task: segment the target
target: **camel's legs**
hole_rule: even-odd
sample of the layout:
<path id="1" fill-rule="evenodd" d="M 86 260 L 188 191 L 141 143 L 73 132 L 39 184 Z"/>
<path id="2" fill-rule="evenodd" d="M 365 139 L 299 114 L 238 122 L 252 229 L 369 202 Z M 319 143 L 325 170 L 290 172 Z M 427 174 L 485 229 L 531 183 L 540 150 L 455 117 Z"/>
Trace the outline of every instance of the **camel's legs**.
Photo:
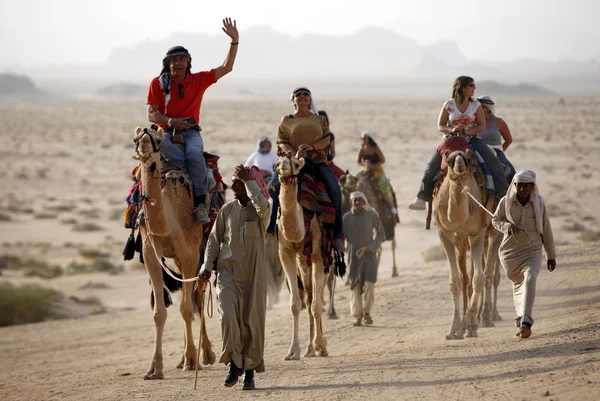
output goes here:
<path id="1" fill-rule="evenodd" d="M 308 262 L 303 258 L 297 256 L 297 263 L 304 289 L 305 301 L 308 310 L 309 330 L 309 337 L 307 346 L 304 357 L 312 357 L 316 356 L 315 350 L 312 341 L 315 332 L 315 328 L 312 308 L 310 307 L 313 303 L 315 297 L 322 301 L 323 292 L 314 293 L 314 284 L 312 281 L 312 276 L 311 271 L 313 267 L 312 263 Z"/>
<path id="2" fill-rule="evenodd" d="M 196 361 L 196 348 L 194 341 L 192 328 L 193 314 L 194 313 L 193 306 L 193 282 L 185 282 L 182 286 L 182 298 L 180 308 L 180 312 L 184 321 L 185 331 L 185 341 L 183 370 L 194 370 L 198 361 Z M 191 275 L 190 270 L 189 261 L 187 261 L 180 266 L 180 270 L 184 279 L 193 277 L 196 267 L 192 266 Z M 193 264 L 197 266 L 197 261 Z"/>
<path id="3" fill-rule="evenodd" d="M 290 292 L 290 304 L 293 320 L 293 333 L 292 342 L 288 353 L 284 359 L 287 360 L 300 360 L 299 330 L 299 315 L 302 308 L 302 301 L 300 298 L 298 284 L 298 273 L 295 256 L 296 252 L 293 250 L 287 249 L 281 242 L 279 245 L 279 253 Z"/>
<path id="4" fill-rule="evenodd" d="M 500 284 L 501 275 L 500 262 L 500 258 L 496 250 L 496 263 L 494 263 L 494 297 L 492 305 L 492 319 L 494 322 L 498 322 L 503 319 L 498 312 L 498 287 Z M 502 237 L 500 234 L 500 238 L 499 242 L 502 242 Z"/>
<path id="5" fill-rule="evenodd" d="M 327 282 L 327 286 L 329 293 L 329 298 L 328 317 L 331 319 L 339 319 L 339 318 L 335 310 L 334 303 L 334 299 L 336 283 L 336 277 L 335 273 L 332 269 L 328 276 Z"/>
<path id="6" fill-rule="evenodd" d="M 313 296 L 310 308 L 316 331 L 313 338 L 314 350 L 321 356 L 328 356 L 327 347 L 327 342 L 323 334 L 322 323 L 322 313 L 323 311 L 322 298 L 318 296 L 326 284 L 327 277 L 323 269 L 323 262 L 319 247 L 317 252 L 312 253 L 312 288 Z"/>
<path id="7" fill-rule="evenodd" d="M 462 288 L 461 286 L 463 306 L 462 314 L 463 318 L 466 313 L 468 305 L 468 301 L 470 298 L 472 291 L 471 283 L 469 279 L 472 275 L 467 274 L 466 258 L 467 252 L 467 242 L 466 238 L 462 237 L 455 237 L 455 241 L 456 259 L 457 267 L 461 278 Z"/>
<path id="8" fill-rule="evenodd" d="M 471 252 L 471 256 L 474 264 L 474 275 L 471 279 L 473 284 L 473 296 L 469 301 L 469 305 L 465 319 L 467 323 L 467 337 L 476 337 L 479 324 L 477 320 L 477 309 L 479 297 L 483 295 L 483 291 L 485 282 L 483 270 L 483 252 L 485 237 L 485 230 L 480 233 L 473 236 L 469 236 L 469 240 Z"/>
<path id="9" fill-rule="evenodd" d="M 449 285 L 453 300 L 453 315 L 452 322 L 449 334 L 446 337 L 447 340 L 456 339 L 463 339 L 464 335 L 461 319 L 461 313 L 460 300 L 463 286 L 457 264 L 457 258 L 455 246 L 451 238 L 446 238 L 445 235 L 452 236 L 452 233 L 445 234 L 439 231 L 439 237 L 445 250 L 450 267 Z"/>
<path id="10" fill-rule="evenodd" d="M 393 238 L 391 242 L 391 246 L 393 262 L 392 277 L 398 277 L 399 274 L 398 273 L 396 262 L 396 250 L 397 244 L 395 238 Z"/>
<path id="11" fill-rule="evenodd" d="M 491 227 L 488 231 L 487 240 L 488 244 L 487 255 L 485 261 L 485 283 L 483 309 L 481 318 L 482 326 L 485 327 L 493 327 L 493 309 L 497 315 L 496 305 L 495 305 L 497 293 L 497 286 L 494 288 L 495 274 L 499 264 L 498 250 L 502 239 L 502 235 Z M 494 291 L 494 299 L 492 302 L 492 291 Z"/>
<path id="12" fill-rule="evenodd" d="M 202 363 L 205 365 L 214 364 L 216 359 L 215 354 L 212 350 L 212 346 L 207 333 L 205 315 L 204 311 L 207 310 L 207 292 L 211 284 L 209 283 L 198 282 L 195 288 L 195 292 L 194 296 L 200 319 L 200 335 L 201 337 L 200 342 Z"/>
<path id="13" fill-rule="evenodd" d="M 148 370 L 144 377 L 145 380 L 164 379 L 163 366 L 162 341 L 164 328 L 167 317 L 167 311 L 164 300 L 162 270 L 160 263 L 156 256 L 150 243 L 145 240 L 146 236 L 146 230 L 142 227 L 141 232 L 144 239 L 143 250 L 144 263 L 149 274 L 155 300 L 153 315 L 155 326 L 155 346 L 153 356 Z M 158 255 L 162 255 L 162 250 L 158 238 L 154 237 L 154 243 Z"/>

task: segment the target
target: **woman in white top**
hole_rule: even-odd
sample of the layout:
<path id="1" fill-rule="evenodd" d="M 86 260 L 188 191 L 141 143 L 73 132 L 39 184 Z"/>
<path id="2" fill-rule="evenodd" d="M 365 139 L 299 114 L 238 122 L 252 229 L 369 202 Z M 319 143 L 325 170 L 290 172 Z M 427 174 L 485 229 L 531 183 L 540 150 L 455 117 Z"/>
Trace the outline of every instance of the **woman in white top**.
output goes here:
<path id="1" fill-rule="evenodd" d="M 511 171 L 507 175 L 507 182 L 511 182 L 516 172 L 515 168 L 507 158 L 505 152 L 513 141 L 511 132 L 506 122 L 502 118 L 495 116 L 495 104 L 489 96 L 481 96 L 476 99 L 480 102 L 486 118 L 486 129 L 479 134 L 479 137 L 491 148 L 495 151 L 496 155 L 502 164 Z"/>
<path id="2" fill-rule="evenodd" d="M 473 99 L 476 87 L 473 78 L 466 76 L 460 76 L 454 81 L 452 98 L 444 103 L 439 115 L 438 124 L 438 129 L 446 137 L 457 135 L 465 136 L 474 146 L 490 170 L 493 177 L 497 196 L 501 198 L 506 194 L 508 183 L 502 166 L 495 154 L 483 141 L 478 138 L 478 134 L 486 128 L 485 116 L 479 101 Z M 436 151 L 430 161 L 424 173 L 419 193 L 413 202 L 408 206 L 412 210 L 425 210 L 425 203 L 432 200 L 435 177 L 440 169 L 442 158 Z"/>
<path id="3" fill-rule="evenodd" d="M 265 181 L 267 181 L 274 175 L 274 166 L 277 160 L 277 155 L 271 152 L 272 146 L 271 142 L 265 135 L 257 142 L 257 150 L 250 155 L 244 166 L 249 167 L 255 166 L 259 168 Z"/>

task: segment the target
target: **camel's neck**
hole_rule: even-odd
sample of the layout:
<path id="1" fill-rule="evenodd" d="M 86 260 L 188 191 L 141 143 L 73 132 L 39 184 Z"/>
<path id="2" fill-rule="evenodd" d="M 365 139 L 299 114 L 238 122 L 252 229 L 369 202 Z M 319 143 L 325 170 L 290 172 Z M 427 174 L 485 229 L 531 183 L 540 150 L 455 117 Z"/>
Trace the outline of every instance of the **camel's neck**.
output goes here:
<path id="1" fill-rule="evenodd" d="M 294 181 L 287 186 L 281 185 L 279 197 L 281 211 L 280 222 L 284 237 L 291 242 L 298 242 L 304 239 L 305 234 L 304 221 L 302 209 L 297 200 L 298 186 Z"/>
<path id="2" fill-rule="evenodd" d="M 449 180 L 448 186 L 449 184 L 448 192 L 449 196 L 448 207 L 448 212 L 447 216 L 449 221 L 453 223 L 465 223 L 469 216 L 469 204 L 468 187 L 466 191 L 465 188 L 468 184 L 467 180 L 457 179 L 459 180 Z"/>
<path id="3" fill-rule="evenodd" d="M 163 207 L 163 202 L 161 188 L 160 161 L 152 158 L 141 165 L 141 178 L 143 195 L 147 205 L 145 213 L 147 213 L 146 217 L 149 221 L 150 226 L 152 231 L 163 231 L 164 227 L 166 223 L 164 218 Z"/>

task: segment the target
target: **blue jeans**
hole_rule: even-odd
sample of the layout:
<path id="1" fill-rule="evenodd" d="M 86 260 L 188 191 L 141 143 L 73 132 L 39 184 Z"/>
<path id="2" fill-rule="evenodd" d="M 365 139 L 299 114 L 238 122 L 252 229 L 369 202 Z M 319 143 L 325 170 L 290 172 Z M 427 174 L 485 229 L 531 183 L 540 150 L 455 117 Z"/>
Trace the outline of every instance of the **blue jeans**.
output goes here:
<path id="1" fill-rule="evenodd" d="M 172 133 L 165 132 L 163 138 L 161 146 L 161 152 L 166 160 L 176 166 L 183 171 L 189 174 L 194 190 L 194 195 L 198 196 L 206 194 L 208 189 L 207 176 L 207 169 L 204 154 L 204 149 L 203 140 L 199 131 L 183 131 L 182 135 L 185 142 L 185 152 L 172 142 Z"/>
<path id="2" fill-rule="evenodd" d="M 502 151 L 498 149 L 494 149 L 498 159 L 499 159 L 502 164 L 507 166 L 510 170 L 510 172 L 507 176 L 507 183 L 511 183 L 513 178 L 516 173 L 516 171 L 514 167 L 511 162 L 507 159 L 505 153 Z"/>
<path id="3" fill-rule="evenodd" d="M 327 192 L 335 209 L 334 239 L 342 238 L 343 234 L 342 217 L 342 199 L 341 190 L 336 177 L 332 169 L 327 165 L 317 166 L 317 170 L 319 177 L 323 182 Z M 276 171 L 271 180 L 271 183 L 274 188 L 269 190 L 269 194 L 273 200 L 273 206 L 269 225 L 267 229 L 267 233 L 274 233 L 278 214 L 280 185 L 277 171 Z"/>

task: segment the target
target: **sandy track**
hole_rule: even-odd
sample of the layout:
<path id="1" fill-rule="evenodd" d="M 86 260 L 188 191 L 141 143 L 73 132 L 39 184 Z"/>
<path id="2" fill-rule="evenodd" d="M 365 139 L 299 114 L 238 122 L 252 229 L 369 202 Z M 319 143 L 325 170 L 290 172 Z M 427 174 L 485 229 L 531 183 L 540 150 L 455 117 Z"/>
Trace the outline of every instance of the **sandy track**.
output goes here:
<path id="1" fill-rule="evenodd" d="M 600 290 L 597 276 L 600 254 L 593 245 L 559 247 L 559 267 L 555 273 L 543 272 L 540 277 L 533 337 L 527 340 L 516 339 L 508 282 L 501 283 L 500 312 L 504 319 L 493 328 L 481 328 L 477 338 L 454 341 L 443 340 L 450 323 L 451 307 L 445 263 L 428 264 L 417 270 L 402 269 L 399 279 L 384 278 L 378 283 L 376 305 L 373 315 L 375 323 L 372 327 L 352 327 L 348 309 L 349 289 L 340 284 L 337 299 L 341 320 L 324 322 L 331 357 L 325 358 L 305 358 L 298 362 L 282 360 L 291 339 L 291 318 L 286 304 L 280 304 L 268 313 L 266 358 L 267 372 L 257 377 L 258 391 L 242 393 L 240 385 L 228 390 L 221 384 L 227 368 L 222 365 L 208 367 L 200 372 L 200 391 L 193 392 L 193 372 L 181 372 L 174 368 L 182 349 L 182 324 L 177 308 L 171 308 L 165 335 L 165 380 L 152 382 L 141 380 L 152 354 L 153 326 L 150 308 L 135 301 L 147 297 L 149 288 L 143 272 L 111 278 L 111 285 L 122 288 L 121 296 L 140 306 L 128 311 L 115 308 L 111 313 L 82 319 L 48 322 L 0 329 L 0 352 L 2 356 L 0 394 L 2 400 L 131 400 L 232 399 L 314 400 L 333 399 L 423 399 L 524 399 L 597 400 L 600 393 Z M 209 334 L 216 349 L 221 347 L 217 317 L 209 321 Z M 307 341 L 306 311 L 302 313 L 301 341 Z M 388 277 L 389 269 L 383 268 L 379 277 Z"/>

